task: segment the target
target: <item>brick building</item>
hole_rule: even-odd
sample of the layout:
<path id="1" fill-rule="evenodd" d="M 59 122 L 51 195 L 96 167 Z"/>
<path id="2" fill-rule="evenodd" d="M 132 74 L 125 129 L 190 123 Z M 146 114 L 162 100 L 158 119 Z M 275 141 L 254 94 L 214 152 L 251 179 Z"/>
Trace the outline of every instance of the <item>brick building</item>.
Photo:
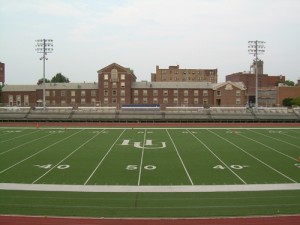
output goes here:
<path id="1" fill-rule="evenodd" d="M 152 73 L 151 76 L 151 81 L 154 82 L 173 82 L 206 82 L 217 83 L 218 76 L 218 72 L 217 69 L 180 69 L 178 64 L 177 66 L 171 66 L 170 65 L 168 69 L 162 69 L 158 67 L 160 66 L 156 66 L 156 73 Z"/>
<path id="2" fill-rule="evenodd" d="M 165 81 L 145 81 L 137 82 L 136 77 L 131 69 L 113 63 L 103 68 L 98 71 L 98 83 L 46 83 L 45 90 L 46 106 L 112 106 L 119 108 L 124 104 L 160 104 L 162 109 L 167 106 L 244 106 L 246 103 L 246 90 L 243 83 L 229 81 L 224 83 L 218 84 L 214 82 L 197 82 L 187 81 L 183 82 Z M 2 101 L 4 105 L 15 106 L 35 106 L 42 105 L 43 84 L 39 85 L 6 85 L 3 89 Z"/>
<path id="3" fill-rule="evenodd" d="M 0 63 L 0 83 L 1 81 L 3 85 L 5 82 L 5 64 L 1 62 Z"/>
<path id="4" fill-rule="evenodd" d="M 246 90 L 246 95 L 249 103 L 255 103 L 256 87 L 256 78 L 255 69 L 253 71 L 247 72 L 240 72 L 231 74 L 226 76 L 226 81 L 239 82 L 243 82 L 245 86 Z M 269 76 L 268 74 L 264 74 L 263 71 L 263 63 L 262 61 L 258 61 L 258 88 L 261 89 L 265 89 L 277 86 L 278 83 L 282 83 L 285 82 L 285 76 L 280 75 L 278 76 Z M 251 67 L 251 68 L 255 68 L 255 63 L 255 61 Z"/>

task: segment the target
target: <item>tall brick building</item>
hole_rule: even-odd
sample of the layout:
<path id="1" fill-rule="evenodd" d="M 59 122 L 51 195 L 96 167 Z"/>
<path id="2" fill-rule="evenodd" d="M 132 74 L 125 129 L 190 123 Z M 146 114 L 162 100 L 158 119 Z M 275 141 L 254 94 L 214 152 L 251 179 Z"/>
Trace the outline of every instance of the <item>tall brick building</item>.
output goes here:
<path id="1" fill-rule="evenodd" d="M 219 84 L 215 82 L 205 81 L 180 81 L 176 82 L 172 81 L 145 81 L 137 82 L 135 75 L 131 69 L 120 65 L 116 63 L 112 63 L 98 71 L 98 82 L 90 83 L 46 83 L 46 106 L 113 106 L 119 109 L 123 104 L 159 104 L 162 109 L 168 106 L 244 106 L 246 102 L 245 88 L 243 83 L 230 81 Z M 3 89 L 2 101 L 4 105 L 13 106 L 35 106 L 42 105 L 42 93 L 43 85 L 6 85 Z M 217 78 L 216 74 L 210 74 L 213 80 Z M 191 72 L 190 76 L 196 75 Z"/>
<path id="2" fill-rule="evenodd" d="M 0 83 L 1 81 L 3 85 L 5 82 L 5 64 L 1 62 L 0 63 Z"/>

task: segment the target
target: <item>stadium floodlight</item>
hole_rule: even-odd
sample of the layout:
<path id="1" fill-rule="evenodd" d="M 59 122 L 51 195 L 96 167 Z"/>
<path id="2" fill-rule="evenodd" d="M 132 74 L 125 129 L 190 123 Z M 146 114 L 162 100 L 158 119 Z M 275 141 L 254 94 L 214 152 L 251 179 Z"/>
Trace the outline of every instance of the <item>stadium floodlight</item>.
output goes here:
<path id="1" fill-rule="evenodd" d="M 49 53 L 52 53 L 53 49 L 53 40 L 51 39 L 40 39 L 36 40 L 36 49 L 37 53 L 42 53 L 42 58 L 41 56 L 40 60 L 43 60 L 43 109 L 45 112 L 46 107 L 45 92 L 45 60 L 47 60 L 49 59 L 45 56 Z"/>
<path id="2" fill-rule="evenodd" d="M 248 53 L 254 56 L 255 58 L 255 65 L 256 83 L 255 101 L 255 108 L 259 107 L 258 106 L 258 64 L 257 66 L 258 59 L 258 55 L 260 55 L 264 53 L 265 51 L 265 45 L 264 47 L 265 42 L 263 41 L 259 41 L 255 40 L 257 41 L 248 41 Z"/>

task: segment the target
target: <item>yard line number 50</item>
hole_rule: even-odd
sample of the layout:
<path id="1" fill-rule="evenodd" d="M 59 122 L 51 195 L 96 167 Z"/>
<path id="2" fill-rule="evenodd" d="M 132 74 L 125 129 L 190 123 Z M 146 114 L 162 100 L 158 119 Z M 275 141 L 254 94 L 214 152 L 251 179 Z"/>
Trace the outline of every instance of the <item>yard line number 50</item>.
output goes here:
<path id="1" fill-rule="evenodd" d="M 129 165 L 125 168 L 128 170 L 136 170 L 140 167 L 137 165 Z M 145 170 L 155 170 L 156 168 L 156 166 L 152 165 L 147 165 L 143 167 Z"/>

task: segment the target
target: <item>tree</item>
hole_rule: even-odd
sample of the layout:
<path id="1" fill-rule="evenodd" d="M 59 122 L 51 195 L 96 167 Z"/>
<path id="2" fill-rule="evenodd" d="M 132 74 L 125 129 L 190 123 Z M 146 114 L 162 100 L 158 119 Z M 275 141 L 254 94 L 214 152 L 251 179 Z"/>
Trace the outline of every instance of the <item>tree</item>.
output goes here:
<path id="1" fill-rule="evenodd" d="M 283 100 L 283 106 L 287 106 L 288 107 L 293 105 L 292 101 L 294 100 L 291 98 L 286 98 L 284 99 Z"/>
<path id="2" fill-rule="evenodd" d="M 52 76 L 51 82 L 54 83 L 68 83 L 70 82 L 68 78 L 64 76 L 60 73 L 57 73 L 53 78 Z"/>
<path id="3" fill-rule="evenodd" d="M 293 81 L 287 80 L 283 83 L 286 84 L 288 86 L 295 86 L 295 83 Z"/>
<path id="4" fill-rule="evenodd" d="M 292 100 L 292 105 L 300 106 L 300 96 L 295 98 Z"/>
<path id="5" fill-rule="evenodd" d="M 43 84 L 43 78 L 42 78 L 38 80 L 37 85 Z M 45 83 L 50 83 L 50 80 L 46 78 L 45 79 Z"/>

